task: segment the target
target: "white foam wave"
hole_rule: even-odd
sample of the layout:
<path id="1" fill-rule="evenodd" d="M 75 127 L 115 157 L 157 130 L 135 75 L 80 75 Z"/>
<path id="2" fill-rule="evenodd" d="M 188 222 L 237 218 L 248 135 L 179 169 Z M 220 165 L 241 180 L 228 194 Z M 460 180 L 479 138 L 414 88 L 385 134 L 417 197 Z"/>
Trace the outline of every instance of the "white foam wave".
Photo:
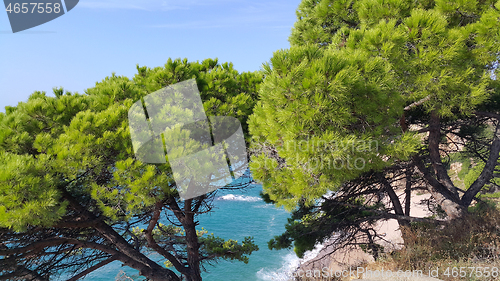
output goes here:
<path id="1" fill-rule="evenodd" d="M 292 272 L 299 266 L 301 258 L 300 260 L 294 252 L 290 252 L 283 257 L 283 264 L 281 268 L 277 269 L 262 268 L 256 273 L 258 280 L 267 281 L 287 281 L 292 280 Z"/>
<path id="2" fill-rule="evenodd" d="M 309 251 L 305 251 L 303 259 L 299 262 L 304 263 L 313 259 L 318 256 L 318 255 L 320 252 L 324 247 L 324 245 L 322 244 L 316 244 L 314 249 Z"/>
<path id="3" fill-rule="evenodd" d="M 240 195 L 227 194 L 218 198 L 218 200 L 238 201 L 255 202 L 263 200 L 259 197 L 250 196 Z"/>
<path id="4" fill-rule="evenodd" d="M 306 262 L 316 257 L 323 248 L 324 246 L 321 244 L 317 244 L 314 249 L 310 251 L 306 251 L 302 259 L 298 258 L 294 252 L 289 252 L 287 255 L 283 256 L 283 263 L 282 267 L 276 270 L 265 268 L 260 269 L 257 273 L 258 280 L 267 281 L 288 281 L 292 280 L 293 273 L 301 264 Z"/>

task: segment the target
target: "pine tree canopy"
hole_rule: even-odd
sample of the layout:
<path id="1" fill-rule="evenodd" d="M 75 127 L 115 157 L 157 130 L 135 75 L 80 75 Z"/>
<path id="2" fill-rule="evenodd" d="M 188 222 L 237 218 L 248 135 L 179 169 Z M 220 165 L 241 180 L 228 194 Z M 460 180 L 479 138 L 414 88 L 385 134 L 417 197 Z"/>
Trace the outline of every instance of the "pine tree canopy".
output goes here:
<path id="1" fill-rule="evenodd" d="M 344 231 L 362 220 L 367 221 L 363 208 L 374 208 L 387 214 L 394 210 L 404 224 L 404 208 L 394 192 L 395 182 L 404 178 L 405 171 L 423 180 L 434 198 L 450 218 L 461 217 L 481 189 L 490 181 L 499 156 L 498 121 L 500 87 L 495 77 L 498 73 L 497 63 L 500 47 L 500 1 L 388 0 L 303 0 L 297 10 L 297 19 L 289 39 L 291 45 L 289 49 L 276 51 L 268 63 L 264 64 L 265 79 L 259 90 L 259 101 L 249 121 L 253 153 L 251 167 L 254 177 L 263 183 L 265 196 L 271 201 L 297 211 L 284 235 L 269 243 L 274 248 L 288 247 L 293 240 L 299 253 L 330 237 L 333 231 Z M 447 134 L 455 134 L 470 149 L 476 139 L 479 127 L 490 132 L 488 141 L 481 143 L 480 162 L 485 162 L 468 191 L 460 191 L 447 175 L 443 147 Z M 391 210 L 367 203 L 367 195 L 383 192 L 391 198 Z M 352 209 L 357 206 L 357 215 L 350 218 L 353 223 L 341 225 L 341 219 L 326 218 Z M 418 186 L 410 183 L 408 191 Z"/>
<path id="2" fill-rule="evenodd" d="M 192 280 L 200 280 L 200 263 L 221 258 L 248 261 L 248 255 L 257 248 L 250 238 L 238 243 L 233 240 L 224 240 L 196 229 L 196 215 L 210 210 L 211 194 L 182 202 L 179 198 L 169 164 L 145 164 L 135 159 L 128 124 L 128 112 L 133 103 L 145 96 L 169 85 L 194 78 L 199 88 L 207 115 L 236 116 L 244 125 L 253 108 L 257 88 L 263 77 L 259 72 L 238 73 L 229 63 L 220 64 L 215 60 L 208 59 L 201 62 L 169 59 L 165 66 L 153 68 L 137 67 L 138 73 L 133 79 L 114 75 L 106 78 L 82 94 L 70 93 L 60 89 L 54 89 L 55 98 L 39 91 L 32 94 L 27 102 L 22 102 L 0 114 L 0 236 L 0 272 L 10 280 L 50 280 L 62 274 L 81 277 L 115 259 L 137 270 L 151 280 L 179 280 L 181 274 Z M 157 252 L 177 273 L 143 255 L 149 251 Z"/>

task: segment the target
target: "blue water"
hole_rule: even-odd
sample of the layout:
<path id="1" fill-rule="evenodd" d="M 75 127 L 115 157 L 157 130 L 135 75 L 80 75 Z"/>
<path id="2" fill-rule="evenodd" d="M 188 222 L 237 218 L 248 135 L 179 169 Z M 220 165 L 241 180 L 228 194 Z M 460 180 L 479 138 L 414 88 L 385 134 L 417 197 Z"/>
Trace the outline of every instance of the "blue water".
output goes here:
<path id="1" fill-rule="evenodd" d="M 205 265 L 207 272 L 202 274 L 204 281 L 264 281 L 271 280 L 282 281 L 287 280 L 286 273 L 299 263 L 292 251 L 287 250 L 275 251 L 268 250 L 267 243 L 271 238 L 284 232 L 284 226 L 289 215 L 285 210 L 276 208 L 275 206 L 264 203 L 258 194 L 262 189 L 260 185 L 255 185 L 243 191 L 218 191 L 217 197 L 214 203 L 215 207 L 213 212 L 199 216 L 200 223 L 199 228 L 203 227 L 210 233 L 225 239 L 234 239 L 240 241 L 247 236 L 253 236 L 255 242 L 259 247 L 259 251 L 254 252 L 250 257 L 248 265 L 238 261 L 233 262 L 222 260 L 213 266 Z M 118 280 L 132 280 L 125 277 L 130 276 L 135 280 L 140 280 L 136 271 L 127 267 L 122 267 L 119 262 L 114 262 L 88 276 L 85 280 L 107 281 Z"/>

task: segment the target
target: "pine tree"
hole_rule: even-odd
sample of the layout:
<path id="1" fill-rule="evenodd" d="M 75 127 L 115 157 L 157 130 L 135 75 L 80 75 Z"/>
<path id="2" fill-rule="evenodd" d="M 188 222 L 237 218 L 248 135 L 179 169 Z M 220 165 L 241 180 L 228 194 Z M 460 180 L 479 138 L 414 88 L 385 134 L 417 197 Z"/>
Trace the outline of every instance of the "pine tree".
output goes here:
<path id="1" fill-rule="evenodd" d="M 249 122 L 253 141 L 252 171 L 255 178 L 264 183 L 265 198 L 295 211 L 285 233 L 269 243 L 272 248 L 289 247 L 293 241 L 299 254 L 331 236 L 332 232 L 344 233 L 345 242 L 353 242 L 357 233 L 365 234 L 367 241 L 373 241 L 374 232 L 370 225 L 381 219 L 395 218 L 404 226 L 413 221 L 427 221 L 409 216 L 411 190 L 424 185 L 451 220 L 467 216 L 467 210 L 476 196 L 491 181 L 499 157 L 500 145 L 498 105 L 499 83 L 491 77 L 498 72 L 495 65 L 500 47 L 500 2 L 488 1 L 332 0 L 303 0 L 297 11 L 297 20 L 290 36 L 291 49 L 276 51 L 269 63 L 264 65 L 266 79 L 260 89 L 260 99 Z M 478 124 L 492 133 L 480 152 L 475 150 L 485 164 L 468 190 L 460 190 L 450 178 L 446 169 L 447 159 L 443 144 L 447 136 L 454 135 L 462 144 L 472 147 L 477 144 Z M 402 203 L 393 189 L 402 181 L 406 181 L 406 199 Z M 383 204 L 383 196 L 390 198 L 390 208 Z"/>
<path id="2" fill-rule="evenodd" d="M 132 79 L 114 75 L 106 78 L 82 94 L 70 93 L 60 89 L 54 89 L 55 98 L 40 92 L 33 93 L 27 102 L 22 102 L 0 114 L 0 280 L 52 280 L 58 277 L 76 280 L 113 261 L 118 261 L 134 269 L 149 280 L 191 280 L 201 280 L 200 274 L 204 263 L 221 259 L 228 259 L 248 262 L 248 255 L 258 249 L 250 237 L 240 242 L 222 239 L 197 228 L 197 215 L 211 210 L 214 193 L 183 201 L 180 200 L 169 164 L 156 165 L 143 163 L 135 159 L 128 124 L 128 111 L 132 104 L 148 94 L 172 84 L 195 78 L 208 115 L 234 116 L 244 124 L 254 105 L 254 95 L 262 79 L 260 73 L 239 73 L 228 63 L 220 64 L 215 60 L 207 59 L 200 63 L 169 59 L 165 66 L 156 68 L 138 67 L 138 74 Z M 160 258 L 151 258 L 148 253 L 156 253 Z"/>

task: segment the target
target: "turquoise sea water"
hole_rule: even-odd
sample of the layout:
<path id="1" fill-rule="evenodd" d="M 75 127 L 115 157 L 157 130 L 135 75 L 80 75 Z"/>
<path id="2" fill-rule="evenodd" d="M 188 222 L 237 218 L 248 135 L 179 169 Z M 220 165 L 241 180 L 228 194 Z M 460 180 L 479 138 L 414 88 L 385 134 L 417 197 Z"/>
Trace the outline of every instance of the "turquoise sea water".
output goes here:
<path id="1" fill-rule="evenodd" d="M 262 189 L 260 185 L 255 185 L 243 191 L 218 191 L 213 212 L 200 216 L 200 224 L 199 228 L 203 227 L 210 233 L 223 238 L 241 241 L 247 236 L 253 236 L 256 243 L 259 247 L 259 251 L 253 253 L 250 257 L 249 263 L 226 261 L 222 260 L 213 266 L 206 265 L 207 272 L 203 273 L 203 280 L 210 281 L 263 281 L 272 280 L 285 281 L 288 272 L 298 265 L 299 260 L 291 250 L 272 251 L 268 249 L 267 242 L 276 235 L 283 233 L 286 220 L 289 216 L 289 213 L 272 205 L 264 203 L 258 194 Z M 134 277 L 134 280 L 140 280 L 137 276 L 137 271 L 126 267 L 122 267 L 119 262 L 115 262 L 89 275 L 85 280 L 107 281 L 120 280 L 130 280 L 126 276 Z"/>

